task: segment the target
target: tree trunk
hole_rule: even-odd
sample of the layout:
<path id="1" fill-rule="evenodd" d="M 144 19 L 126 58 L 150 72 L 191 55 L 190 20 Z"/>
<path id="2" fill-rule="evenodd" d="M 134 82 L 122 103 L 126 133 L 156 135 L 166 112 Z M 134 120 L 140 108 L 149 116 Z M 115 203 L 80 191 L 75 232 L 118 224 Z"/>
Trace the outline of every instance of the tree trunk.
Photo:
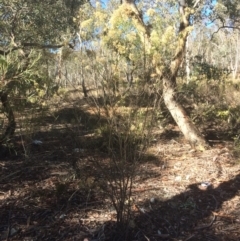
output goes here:
<path id="1" fill-rule="evenodd" d="M 237 79 L 237 75 L 239 66 L 239 34 L 237 30 L 236 37 L 236 48 L 235 46 L 236 50 L 235 57 L 235 62 L 234 67 L 233 70 L 234 68 L 233 75 L 233 79 Z"/>
<path id="2" fill-rule="evenodd" d="M 178 100 L 176 90 L 176 79 L 179 68 L 183 60 L 184 55 L 186 50 L 186 44 L 189 32 L 192 29 L 189 25 L 189 20 L 191 12 L 191 9 L 180 6 L 184 9 L 181 9 L 182 18 L 180 24 L 178 38 L 178 46 L 174 57 L 171 62 L 171 66 L 162 74 L 163 84 L 163 95 L 164 101 L 168 109 L 179 128 L 192 147 L 198 149 L 203 150 L 207 148 L 208 144 L 200 132 L 196 127 L 191 120 L 187 115 L 184 109 Z"/>
<path id="3" fill-rule="evenodd" d="M 83 65 L 81 60 L 80 74 L 81 84 L 84 96 L 86 99 L 88 96 L 88 92 L 86 86 L 85 80 L 83 72 Z"/>
<path id="4" fill-rule="evenodd" d="M 8 124 L 4 134 L 2 136 L 0 140 L 1 145 L 2 144 L 10 140 L 14 134 L 16 126 L 16 124 L 14 114 L 10 104 L 8 100 L 8 94 L 5 92 L 0 92 L 0 97 L 3 107 L 5 113 L 8 119 Z"/>
<path id="5" fill-rule="evenodd" d="M 82 82 L 81 85 L 82 83 L 82 88 L 84 95 L 85 98 L 89 97 L 88 96 L 87 87 L 86 89 L 85 80 L 86 79 L 82 78 Z"/>
<path id="6" fill-rule="evenodd" d="M 186 67 L 185 65 L 186 71 L 186 83 L 189 84 L 190 80 L 190 70 L 191 72 L 190 67 L 190 58 L 189 43 L 189 37 L 188 35 L 186 42 L 186 48 L 185 61 Z"/>
<path id="7" fill-rule="evenodd" d="M 190 8 L 186 5 L 184 0 L 179 3 L 179 10 L 181 17 L 179 25 L 178 42 L 176 50 L 175 55 L 172 60 L 170 66 L 166 66 L 166 71 L 162 72 L 162 68 L 155 67 L 157 72 L 163 81 L 163 95 L 164 101 L 168 109 L 182 133 L 189 142 L 192 147 L 202 150 L 209 146 L 204 138 L 188 116 L 187 115 L 184 109 L 178 101 L 176 90 L 176 79 L 179 68 L 183 60 L 186 48 L 186 43 L 188 35 L 192 28 L 189 23 L 190 16 L 194 13 L 194 9 L 198 4 L 199 0 L 195 1 L 194 5 Z M 133 17 L 135 14 L 135 19 L 137 19 L 139 24 L 145 28 L 145 35 L 149 43 L 149 31 L 143 21 L 142 16 L 138 10 L 135 4 L 134 0 L 123 0 L 123 3 L 128 5 L 132 12 Z"/>
<path id="8" fill-rule="evenodd" d="M 62 77 L 62 67 L 63 63 L 62 56 L 62 48 L 60 48 L 58 53 L 57 54 L 57 62 L 56 77 L 56 81 L 59 86 L 63 86 Z"/>
<path id="9" fill-rule="evenodd" d="M 177 94 L 175 90 L 175 80 L 172 80 L 167 78 L 163 78 L 163 94 L 164 102 L 176 123 L 186 139 L 190 144 L 192 147 L 201 150 L 203 150 L 208 146 L 206 141 L 205 140 L 202 135 L 192 122 L 190 118 L 187 115 L 184 109 L 178 101 Z"/>

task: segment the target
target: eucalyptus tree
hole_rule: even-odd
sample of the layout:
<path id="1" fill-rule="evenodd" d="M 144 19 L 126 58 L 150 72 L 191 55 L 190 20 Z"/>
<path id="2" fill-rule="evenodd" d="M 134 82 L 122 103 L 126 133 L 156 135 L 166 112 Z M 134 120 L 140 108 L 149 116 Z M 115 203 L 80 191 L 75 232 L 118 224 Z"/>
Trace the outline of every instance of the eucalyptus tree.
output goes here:
<path id="1" fill-rule="evenodd" d="M 145 13 L 139 10 L 134 0 L 124 0 L 120 6 L 114 11 L 111 17 L 105 38 L 109 38 L 109 42 L 112 42 L 118 53 L 123 54 L 123 49 L 126 53 L 126 47 L 118 40 L 122 30 L 123 30 L 122 23 L 125 21 L 130 20 L 135 29 L 134 32 L 136 36 L 141 42 L 141 47 L 149 58 L 148 61 L 151 61 L 157 75 L 157 78 L 161 80 L 163 85 L 163 97 L 166 105 L 180 129 L 192 145 L 203 149 L 207 144 L 199 131 L 191 121 L 177 99 L 176 86 L 176 80 L 179 68 L 182 62 L 185 52 L 185 46 L 189 33 L 192 29 L 191 22 L 191 17 L 195 12 L 198 7 L 198 1 L 187 6 L 183 0 L 178 4 L 174 1 L 155 1 L 148 5 L 144 6 Z M 129 44 L 125 46 L 129 47 Z"/>
<path id="2" fill-rule="evenodd" d="M 10 102 L 8 98 L 14 89 L 25 89 L 36 86 L 42 78 L 39 73 L 40 66 L 36 65 L 40 57 L 42 48 L 51 51 L 67 47 L 74 48 L 78 37 L 78 26 L 74 24 L 74 19 L 84 0 L 59 0 L 55 1 L 51 0 L 42 1 L 38 0 L 21 0 L 17 1 L 11 0 L 2 0 L 0 3 L 0 54 L 0 76 L 1 80 L 0 87 L 0 97 L 4 111 L 8 118 L 8 126 L 1 140 L 2 142 L 8 140 L 14 133 L 16 124 Z"/>
<path id="3" fill-rule="evenodd" d="M 240 23 L 240 2 L 237 0 L 221 0 L 216 3 L 212 13 L 211 14 L 211 23 L 215 25 L 215 30 L 212 35 L 213 43 L 218 50 L 223 53 L 224 58 L 218 58 L 221 62 L 225 64 L 225 68 L 228 68 L 232 73 L 233 80 L 237 77 L 239 67 L 240 55 L 239 43 Z M 225 61 L 222 60 L 225 59 Z"/>
<path id="4" fill-rule="evenodd" d="M 193 31 L 195 24 L 203 24 L 219 22 L 223 24 L 218 28 L 230 28 L 237 27 L 239 16 L 239 3 L 237 0 L 233 1 L 224 0 L 215 2 L 210 0 L 200 1 L 202 0 L 188 1 L 144 1 L 122 0 L 120 5 L 113 12 L 111 17 L 106 25 L 103 39 L 107 44 L 110 47 L 121 55 L 132 55 L 131 43 L 125 45 L 118 39 L 123 39 L 125 35 L 123 24 L 126 21 L 131 21 L 134 28 L 132 32 L 141 42 L 141 47 L 148 56 L 156 70 L 157 78 L 160 79 L 163 85 L 163 98 L 166 105 L 173 118 L 176 122 L 182 132 L 191 145 L 199 149 L 204 149 L 208 144 L 198 129 L 193 123 L 186 113 L 184 109 L 178 101 L 177 84 L 177 76 L 186 52 L 186 45 L 189 34 Z M 125 52 L 130 51 L 131 53 Z"/>

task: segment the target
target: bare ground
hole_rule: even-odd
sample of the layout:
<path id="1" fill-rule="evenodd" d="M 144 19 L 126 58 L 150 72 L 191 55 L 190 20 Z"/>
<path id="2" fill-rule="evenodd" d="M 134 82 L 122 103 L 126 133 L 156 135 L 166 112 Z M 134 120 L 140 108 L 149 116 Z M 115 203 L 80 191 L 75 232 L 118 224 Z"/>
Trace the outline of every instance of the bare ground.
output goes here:
<path id="1" fill-rule="evenodd" d="M 113 240 L 123 240 L 140 241 L 145 240 L 198 241 L 221 241 L 240 240 L 240 166 L 239 158 L 233 155 L 233 142 L 214 141 L 212 149 L 202 152 L 193 151 L 176 130 L 177 135 L 160 136 L 148 151 L 149 155 L 140 164 L 133 186 L 132 210 L 129 228 L 126 233 L 117 230 L 115 225 L 116 214 L 110 200 L 99 188 L 98 184 L 101 180 L 101 174 L 92 165 L 92 160 L 105 161 L 108 157 L 98 148 L 102 141 L 91 139 L 92 133 L 82 127 L 72 128 L 70 126 L 54 125 L 49 132 L 40 129 L 30 138 L 43 141 L 41 145 L 26 144 L 19 135 L 16 141 L 18 154 L 12 153 L 0 160 L 0 240 L 23 240 L 27 241 L 44 240 L 59 241 L 78 240 L 82 241 Z M 53 121 L 50 117 L 45 119 L 47 125 Z M 75 141 L 76 132 L 78 137 Z"/>

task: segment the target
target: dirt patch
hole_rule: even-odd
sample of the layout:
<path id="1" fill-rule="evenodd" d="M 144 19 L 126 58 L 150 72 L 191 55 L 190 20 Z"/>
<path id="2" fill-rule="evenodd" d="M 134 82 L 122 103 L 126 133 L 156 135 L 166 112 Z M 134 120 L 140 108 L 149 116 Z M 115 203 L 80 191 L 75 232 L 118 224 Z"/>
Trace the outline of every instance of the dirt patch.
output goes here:
<path id="1" fill-rule="evenodd" d="M 33 126 L 25 125 L 22 132 L 18 129 L 14 148 L 1 158 L 0 163 L 0 240 L 22 240 L 26 241 L 35 240 L 67 241 L 71 240 L 94 241 L 120 241 L 127 240 L 131 241 L 160 240 L 177 241 L 198 240 L 220 241 L 231 240 L 238 241 L 240 236 L 240 166 L 239 157 L 233 147 L 233 143 L 215 140 L 211 149 L 201 152 L 195 151 L 185 141 L 176 126 L 171 125 L 167 130 L 157 129 L 151 146 L 138 166 L 137 172 L 133 184 L 131 207 L 131 215 L 127 229 L 120 229 L 116 225 L 116 213 L 110 199 L 100 188 L 103 176 L 93 163 L 95 159 L 104 166 L 109 159 L 104 148 L 104 140 L 95 129 L 100 128 L 106 121 L 96 111 L 88 110 L 85 101 L 81 106 L 73 105 L 50 111 L 44 115 L 35 116 L 31 121 Z M 28 130 L 28 135 L 24 136 L 20 133 Z M 34 140 L 42 144 L 34 144 Z"/>
<path id="2" fill-rule="evenodd" d="M 217 144 L 212 149 L 202 152 L 196 152 L 179 137 L 175 139 L 161 140 L 153 145 L 149 152 L 157 158 L 153 159 L 146 157 L 143 163 L 139 163 L 139 169 L 134 181 L 133 190 L 132 213 L 128 233 L 123 236 L 118 231 L 113 232 L 116 215 L 114 209 L 109 200 L 97 186 L 101 178 L 91 165 L 91 158 L 102 158 L 103 163 L 105 158 L 104 154 L 92 149 L 75 149 L 60 136 L 54 140 L 53 135 L 49 146 L 46 142 L 39 148 L 33 146 L 32 155 L 36 157 L 30 161 L 24 160 L 20 157 L 13 160 L 7 159 L 0 162 L 1 169 L 0 212 L 0 228 L 1 240 L 155 240 L 239 240 L 240 232 L 240 194 L 240 167 L 237 160 L 233 156 L 231 143 Z M 77 174 L 72 165 L 73 161 L 80 167 Z M 58 150 L 60 145 L 63 150 Z"/>

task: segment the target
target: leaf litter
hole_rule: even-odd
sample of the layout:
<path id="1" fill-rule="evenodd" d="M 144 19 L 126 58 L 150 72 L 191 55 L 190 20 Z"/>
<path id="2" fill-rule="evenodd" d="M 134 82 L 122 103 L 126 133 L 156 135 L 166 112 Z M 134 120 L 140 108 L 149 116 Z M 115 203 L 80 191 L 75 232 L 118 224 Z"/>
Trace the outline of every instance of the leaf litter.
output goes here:
<path id="1" fill-rule="evenodd" d="M 76 149 L 72 148 L 71 143 L 65 142 L 63 136 L 52 141 L 50 146 L 45 145 L 43 149 L 35 149 L 31 152 L 35 157 L 30 163 L 19 156 L 13 160 L 7 159 L 0 161 L 1 172 L 0 179 L 0 240 L 86 240 L 90 241 L 99 240 L 162 240 L 239 240 L 240 234 L 240 163 L 232 153 L 232 142 L 226 143 L 213 146 L 210 150 L 199 152 L 193 150 L 181 137 L 170 140 L 159 140 L 147 151 L 156 157 L 147 159 L 139 165 L 133 184 L 131 207 L 131 215 L 127 237 L 122 235 L 115 230 L 116 213 L 109 199 L 101 190 L 98 185 L 101 180 L 101 176 L 91 165 L 92 158 L 98 158 L 103 163 L 107 161 L 106 155 L 97 150 L 88 149 L 84 147 L 84 152 L 71 151 Z M 72 158 L 80 173 L 76 173 L 72 165 Z M 60 146 L 65 146 L 64 152 L 57 152 Z M 41 138 L 45 140 L 43 145 L 47 142 L 46 138 Z"/>

